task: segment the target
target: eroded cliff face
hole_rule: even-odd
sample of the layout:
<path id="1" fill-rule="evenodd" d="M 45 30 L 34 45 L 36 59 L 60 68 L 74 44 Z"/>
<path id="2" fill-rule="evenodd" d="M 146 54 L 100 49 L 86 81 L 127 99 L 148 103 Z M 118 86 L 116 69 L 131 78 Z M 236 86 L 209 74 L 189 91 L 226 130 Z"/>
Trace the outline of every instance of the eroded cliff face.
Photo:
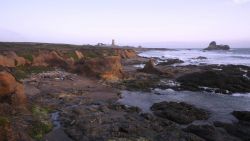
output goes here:
<path id="1" fill-rule="evenodd" d="M 84 57 L 84 55 L 82 54 L 83 53 L 77 50 L 75 52 L 77 59 L 83 59 Z"/>
<path id="2" fill-rule="evenodd" d="M 16 54 L 17 53 L 10 51 L 12 52 L 5 52 L 1 55 L 0 56 L 0 65 L 6 67 L 14 67 L 22 65 L 30 64 L 30 61 L 25 59 L 24 57 L 21 57 Z"/>
<path id="3" fill-rule="evenodd" d="M 123 78 L 123 74 L 122 70 L 121 59 L 126 59 L 138 57 L 135 51 L 131 49 L 113 49 L 107 48 L 109 49 L 91 49 L 71 50 L 65 51 L 46 49 L 48 50 L 37 50 L 33 52 L 26 52 L 22 53 L 26 58 L 18 56 L 15 52 L 6 52 L 0 55 L 0 66 L 7 67 L 27 66 L 44 67 L 56 67 L 64 69 L 68 71 L 78 72 L 82 74 L 86 74 L 87 78 L 89 76 L 99 78 L 106 80 L 117 80 Z"/>
<path id="4" fill-rule="evenodd" d="M 12 117 L 16 114 L 25 113 L 26 109 L 27 100 L 25 95 L 24 90 L 23 84 L 17 82 L 15 78 L 9 73 L 5 71 L 1 71 L 0 74 L 0 141 L 7 141 L 5 140 L 11 141 L 22 140 L 22 139 L 26 140 L 30 140 L 28 136 L 26 135 L 21 131 L 16 128 L 18 128 L 15 122 L 14 123 L 10 117 Z"/>
<path id="5" fill-rule="evenodd" d="M 0 103 L 2 102 L 10 104 L 12 106 L 16 107 L 20 106 L 24 106 L 26 102 L 26 97 L 24 93 L 24 88 L 22 84 L 16 81 L 16 80 L 10 73 L 3 71 L 1 72 L 0 73 Z"/>
<path id="6" fill-rule="evenodd" d="M 117 49 L 116 52 L 117 55 L 118 53 L 118 57 L 119 55 L 122 59 L 126 59 L 135 58 L 137 57 L 137 53 L 133 50 L 131 49 L 125 50 L 121 50 Z"/>
<path id="7" fill-rule="evenodd" d="M 121 49 L 105 48 L 103 49 L 95 49 L 65 50 L 53 50 L 49 49 L 37 50 L 34 52 L 22 52 L 23 57 L 18 56 L 15 52 L 6 52 L 0 55 L 0 66 L 7 67 L 27 66 L 44 67 L 56 67 L 64 69 L 70 71 L 78 72 L 82 74 L 86 74 L 88 76 L 100 78 L 106 80 L 117 80 L 123 78 L 121 59 L 137 58 L 136 52 L 131 49 Z"/>
<path id="8" fill-rule="evenodd" d="M 119 56 L 108 56 L 110 57 L 93 58 L 84 60 L 80 60 L 76 65 L 76 69 L 74 70 L 78 73 L 81 73 L 87 75 L 85 76 L 89 76 L 99 78 L 106 80 L 117 80 L 123 77 L 122 69 L 121 60 Z"/>
<path id="9" fill-rule="evenodd" d="M 34 56 L 34 58 L 32 64 L 34 66 L 46 66 L 44 67 L 51 66 L 56 66 L 61 67 L 67 65 L 67 59 L 62 57 L 58 52 L 54 51 L 40 51 L 38 54 L 38 56 Z"/>

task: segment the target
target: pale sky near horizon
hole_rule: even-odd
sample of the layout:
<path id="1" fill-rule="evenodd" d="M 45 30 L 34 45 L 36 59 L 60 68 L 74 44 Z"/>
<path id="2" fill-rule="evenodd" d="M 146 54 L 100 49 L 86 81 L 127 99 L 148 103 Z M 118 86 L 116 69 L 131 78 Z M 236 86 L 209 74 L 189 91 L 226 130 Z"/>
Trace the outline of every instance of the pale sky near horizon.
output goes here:
<path id="1" fill-rule="evenodd" d="M 0 0 L 0 41 L 46 42 L 85 44 L 94 44 L 100 42 L 109 43 L 114 38 L 118 42 L 122 44 L 137 43 L 166 42 L 197 42 L 210 41 L 214 40 L 224 42 L 250 42 L 250 0 Z"/>

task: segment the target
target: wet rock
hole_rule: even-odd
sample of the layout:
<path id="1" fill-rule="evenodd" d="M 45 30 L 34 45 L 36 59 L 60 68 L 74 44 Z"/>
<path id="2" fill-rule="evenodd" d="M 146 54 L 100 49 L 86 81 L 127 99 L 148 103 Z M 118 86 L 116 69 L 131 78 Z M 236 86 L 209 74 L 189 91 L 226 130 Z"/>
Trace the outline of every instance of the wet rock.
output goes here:
<path id="1" fill-rule="evenodd" d="M 164 73 L 162 72 L 158 69 L 155 67 L 155 64 L 153 59 L 150 59 L 145 65 L 143 69 L 139 70 L 140 71 L 145 73 L 156 74 L 161 75 Z"/>
<path id="2" fill-rule="evenodd" d="M 238 120 L 243 121 L 250 122 L 250 111 L 235 111 L 232 113 Z"/>
<path id="3" fill-rule="evenodd" d="M 248 122 L 249 123 L 245 122 L 243 122 L 239 121 L 241 122 L 231 124 L 227 123 L 223 123 L 219 122 L 214 123 L 216 127 L 220 127 L 223 128 L 231 135 L 239 138 L 243 141 L 249 141 L 250 139 L 250 123 Z"/>
<path id="4" fill-rule="evenodd" d="M 215 88 L 218 89 L 217 91 L 224 94 L 236 93 L 237 92 L 245 93 L 250 92 L 250 80 L 246 79 L 243 75 L 244 75 L 244 72 L 240 71 L 240 66 L 237 66 L 230 65 L 226 66 L 221 66 L 219 69 L 221 70 L 217 70 L 209 68 L 207 70 L 203 71 L 195 72 L 183 75 L 178 78 L 177 77 L 177 81 L 181 83 L 181 88 L 187 90 L 196 91 L 203 90 L 199 88 L 202 86 L 203 87 Z"/>
<path id="5" fill-rule="evenodd" d="M 228 133 L 239 138 L 244 141 L 249 141 L 250 139 L 250 112 L 248 111 L 234 111 L 232 114 L 239 120 L 238 122 L 230 124 L 230 123 L 215 122 L 214 124 L 216 127 L 220 127 L 225 129 Z"/>
<path id="6" fill-rule="evenodd" d="M 202 60 L 207 59 L 207 57 L 200 56 L 196 58 L 191 58 L 193 59 Z"/>
<path id="7" fill-rule="evenodd" d="M 145 78 L 140 78 L 129 80 L 125 80 L 121 83 L 119 87 L 124 87 L 122 86 L 126 87 L 124 89 L 131 91 L 151 91 L 152 88 L 158 87 L 159 79 L 160 78 L 154 77 L 147 77 Z"/>
<path id="8" fill-rule="evenodd" d="M 111 104 L 107 106 L 109 107 L 107 108 L 117 111 L 125 111 L 129 113 L 137 113 L 141 112 L 141 109 L 138 107 L 130 106 L 132 107 L 126 107 L 125 105 L 117 104 Z"/>
<path id="9" fill-rule="evenodd" d="M 215 126 L 207 125 L 192 125 L 188 126 L 185 130 L 184 128 L 184 131 L 193 133 L 194 134 L 206 140 L 207 141 L 239 141 L 241 140 L 237 138 L 228 134 L 224 129 L 213 127 Z"/>
<path id="10" fill-rule="evenodd" d="M 65 128 L 68 135 L 77 141 L 84 140 L 88 140 L 92 141 L 99 140 L 120 139 L 122 138 L 128 140 L 136 140 L 140 138 L 142 139 L 153 141 L 161 141 L 166 140 L 173 141 L 177 141 L 181 140 L 186 141 L 203 141 L 195 135 L 190 133 L 186 133 L 177 128 L 173 123 L 167 120 L 159 119 L 152 115 L 146 114 L 141 114 L 141 115 L 137 113 L 137 108 L 133 108 L 131 113 L 131 108 L 123 107 L 125 106 L 115 104 L 115 105 L 108 105 L 105 111 L 101 111 L 101 109 L 95 111 L 91 111 L 87 110 L 86 106 L 80 107 L 76 107 L 78 110 L 83 111 L 77 114 L 71 110 L 63 111 L 65 112 L 61 115 L 62 123 Z M 70 124 L 71 120 L 75 120 L 75 124 Z"/>
<path id="11" fill-rule="evenodd" d="M 183 63 L 185 62 L 179 59 L 167 59 L 167 61 L 165 62 L 161 62 L 156 65 L 161 66 L 168 65 L 179 64 Z"/>
<path id="12" fill-rule="evenodd" d="M 174 128 L 172 131 L 173 132 L 165 132 L 162 134 L 158 135 L 155 139 L 155 141 L 206 141 L 202 138 L 200 138 L 200 137 L 193 134 L 187 133 L 188 134 L 179 133 L 177 129 L 177 132 Z M 176 139 L 176 136 L 180 136 L 178 137 Z"/>
<path id="13" fill-rule="evenodd" d="M 192 122 L 196 120 L 204 120 L 208 118 L 208 113 L 205 111 L 201 109 L 199 109 L 191 105 L 187 104 L 183 102 L 179 103 L 175 102 L 162 102 L 158 103 L 155 103 L 151 108 L 151 109 L 154 113 L 157 116 L 168 119 L 181 124 L 187 124 Z"/>
<path id="14" fill-rule="evenodd" d="M 212 41 L 207 48 L 203 49 L 206 50 L 228 50 L 231 48 L 227 45 L 217 45 L 215 41 Z"/>

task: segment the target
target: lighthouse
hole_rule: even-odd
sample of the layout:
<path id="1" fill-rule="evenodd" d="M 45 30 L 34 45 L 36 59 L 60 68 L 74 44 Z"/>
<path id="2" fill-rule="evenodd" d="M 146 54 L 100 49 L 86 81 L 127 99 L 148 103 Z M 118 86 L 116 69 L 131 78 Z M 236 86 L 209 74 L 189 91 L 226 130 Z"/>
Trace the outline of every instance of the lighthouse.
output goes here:
<path id="1" fill-rule="evenodd" d="M 112 38 L 112 42 L 111 46 L 113 47 L 117 46 L 115 44 L 115 40 L 113 39 Z"/>

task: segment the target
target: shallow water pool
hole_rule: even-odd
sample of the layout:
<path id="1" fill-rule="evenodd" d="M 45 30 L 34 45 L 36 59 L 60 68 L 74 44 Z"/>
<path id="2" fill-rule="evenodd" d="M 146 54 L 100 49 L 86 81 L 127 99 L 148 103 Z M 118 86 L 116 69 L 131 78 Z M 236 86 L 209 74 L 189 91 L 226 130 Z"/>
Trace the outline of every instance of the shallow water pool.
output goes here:
<path id="1" fill-rule="evenodd" d="M 206 110 L 211 113 L 210 117 L 206 122 L 212 123 L 214 121 L 229 122 L 229 123 L 237 121 L 237 120 L 233 115 L 232 117 L 231 112 L 236 111 L 250 111 L 250 99 L 249 94 L 244 94 L 227 95 L 217 94 L 205 92 L 201 92 L 179 91 L 175 91 L 171 89 L 165 90 L 161 90 L 157 89 L 150 93 L 144 92 L 138 92 L 122 91 L 122 98 L 118 101 L 121 103 L 130 106 L 136 106 L 140 108 L 145 112 L 151 112 L 150 107 L 155 103 L 165 101 L 184 102 Z M 205 122 L 203 121 L 196 121 L 197 123 L 201 122 Z"/>

